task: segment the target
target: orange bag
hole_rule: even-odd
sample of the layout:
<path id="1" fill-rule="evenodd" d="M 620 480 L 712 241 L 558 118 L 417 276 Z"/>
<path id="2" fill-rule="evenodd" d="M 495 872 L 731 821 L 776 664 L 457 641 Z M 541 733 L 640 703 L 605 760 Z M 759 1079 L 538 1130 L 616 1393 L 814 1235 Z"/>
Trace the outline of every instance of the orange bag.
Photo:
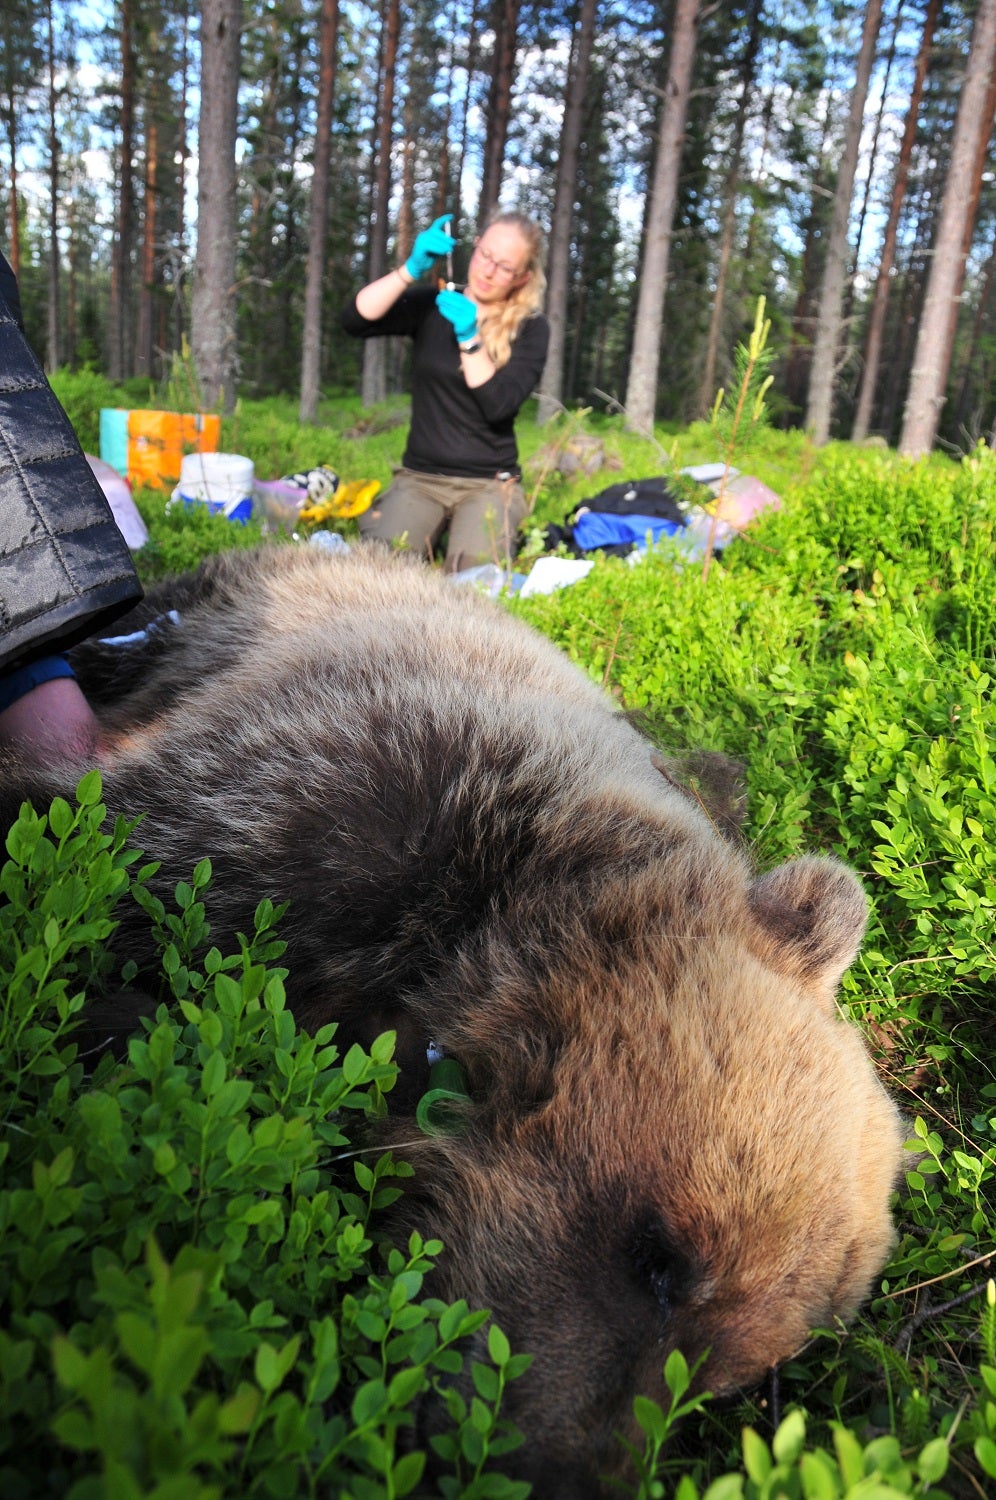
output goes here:
<path id="1" fill-rule="evenodd" d="M 127 412 L 127 477 L 133 486 L 160 489 L 172 488 L 179 479 L 183 455 L 192 452 L 217 452 L 220 439 L 220 417 L 215 414 L 182 414 L 165 411 L 134 409 Z"/>

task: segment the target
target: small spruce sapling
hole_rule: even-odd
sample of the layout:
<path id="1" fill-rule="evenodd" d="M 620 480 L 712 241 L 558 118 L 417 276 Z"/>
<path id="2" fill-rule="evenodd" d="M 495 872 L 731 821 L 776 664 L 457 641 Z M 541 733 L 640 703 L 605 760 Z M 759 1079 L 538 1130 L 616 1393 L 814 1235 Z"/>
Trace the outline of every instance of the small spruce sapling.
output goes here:
<path id="1" fill-rule="evenodd" d="M 729 395 L 721 386 L 713 404 L 710 421 L 721 446 L 724 467 L 714 503 L 703 565 L 703 582 L 707 579 L 714 549 L 716 529 L 735 456 L 765 422 L 765 398 L 774 378 L 767 372 L 774 355 L 766 346 L 771 324 L 765 317 L 765 299 L 762 295 L 758 300 L 753 329 L 746 344 L 738 344 L 735 353 L 735 388 Z"/>

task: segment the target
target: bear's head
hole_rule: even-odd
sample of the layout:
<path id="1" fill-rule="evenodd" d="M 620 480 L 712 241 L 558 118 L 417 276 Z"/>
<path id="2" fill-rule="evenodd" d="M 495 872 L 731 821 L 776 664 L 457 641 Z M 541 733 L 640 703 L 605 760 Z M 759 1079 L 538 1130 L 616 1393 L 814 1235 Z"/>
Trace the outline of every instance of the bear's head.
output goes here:
<path id="1" fill-rule="evenodd" d="M 614 1435 L 630 1428 L 633 1395 L 665 1398 L 662 1371 L 668 1352 L 679 1347 L 691 1363 L 705 1355 L 699 1385 L 718 1394 L 747 1390 L 806 1341 L 810 1329 L 853 1314 L 887 1255 L 892 1235 L 888 1202 L 900 1167 L 902 1135 L 898 1113 L 878 1082 L 860 1036 L 836 1010 L 835 988 L 858 948 L 866 920 L 866 901 L 855 876 L 835 861 L 805 857 L 753 879 L 739 860 L 702 854 L 609 885 L 582 910 L 551 921 L 525 907 L 507 914 L 517 939 L 468 954 L 450 995 L 433 995 L 435 1032 L 466 1070 L 471 1098 L 461 1132 L 406 1153 L 416 1164 L 418 1185 L 402 1212 L 446 1244 L 436 1290 L 490 1308 L 517 1350 L 533 1354 L 531 1371 L 510 1389 L 508 1410 L 526 1434 L 526 1445 L 502 1463 L 530 1480 L 544 1500 L 599 1495 L 601 1476 L 625 1460 Z"/>

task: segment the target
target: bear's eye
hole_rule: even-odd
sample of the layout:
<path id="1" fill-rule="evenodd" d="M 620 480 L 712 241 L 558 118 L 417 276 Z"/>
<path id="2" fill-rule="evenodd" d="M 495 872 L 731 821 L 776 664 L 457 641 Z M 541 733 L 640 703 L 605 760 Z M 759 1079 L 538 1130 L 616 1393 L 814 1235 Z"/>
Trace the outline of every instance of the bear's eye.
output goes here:
<path id="1" fill-rule="evenodd" d="M 652 1221 L 639 1226 L 631 1238 L 629 1249 L 629 1261 L 639 1280 L 652 1294 L 663 1314 L 669 1314 L 673 1309 L 687 1278 L 687 1268 L 683 1259 L 670 1244 L 662 1226 Z"/>

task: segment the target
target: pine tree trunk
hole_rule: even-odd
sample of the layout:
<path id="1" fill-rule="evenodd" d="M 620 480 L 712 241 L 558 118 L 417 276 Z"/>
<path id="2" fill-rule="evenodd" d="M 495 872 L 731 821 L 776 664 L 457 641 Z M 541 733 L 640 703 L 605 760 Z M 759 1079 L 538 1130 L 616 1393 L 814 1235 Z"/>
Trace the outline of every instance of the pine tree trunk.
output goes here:
<path id="1" fill-rule="evenodd" d="M 399 261 L 407 257 L 414 242 L 415 233 L 414 210 L 416 147 L 415 134 L 417 130 L 414 105 L 414 92 L 410 87 L 406 92 L 403 114 L 404 126 L 404 139 L 402 157 L 401 186 L 396 235 L 396 253 Z"/>
<path id="2" fill-rule="evenodd" d="M 861 41 L 837 181 L 818 307 L 817 321 L 810 370 L 809 393 L 805 424 L 815 443 L 822 445 L 829 439 L 837 368 L 837 353 L 842 321 L 844 285 L 848 258 L 847 232 L 860 143 L 861 129 L 881 18 L 882 0 L 867 0 Z"/>
<path id="3" fill-rule="evenodd" d="M 902 207 L 904 202 L 917 123 L 941 0 L 929 0 L 923 23 L 910 100 L 898 155 L 888 217 L 885 230 L 866 337 L 863 374 L 851 437 L 854 442 L 861 442 L 868 436 L 881 358 L 884 328 Z"/>
<path id="4" fill-rule="evenodd" d="M 971 45 L 961 92 L 950 161 L 933 248 L 923 312 L 919 324 L 899 449 L 903 455 L 918 456 L 928 452 L 933 444 L 943 403 L 952 344 L 952 333 L 965 258 L 965 246 L 971 229 L 974 176 L 980 156 L 979 134 L 984 132 L 987 142 L 993 125 L 991 106 L 987 109 L 996 57 L 996 0 L 980 0 L 973 28 Z"/>
<path id="5" fill-rule="evenodd" d="M 454 224 L 458 217 L 459 201 L 459 184 L 456 193 L 452 193 L 450 149 L 451 145 L 450 138 L 452 125 L 454 81 L 453 52 L 454 44 L 451 38 L 450 54 L 447 72 L 446 99 L 441 129 L 439 168 L 433 212 L 434 218 L 448 211 L 454 213 Z"/>
<path id="6" fill-rule="evenodd" d="M 395 84 L 400 23 L 400 0 L 384 0 L 383 50 L 379 96 L 376 156 L 374 173 L 368 271 L 368 280 L 372 281 L 383 275 L 387 268 L 388 214 L 391 184 L 391 150 L 393 130 Z M 361 397 L 363 406 L 368 407 L 383 401 L 387 393 L 387 351 L 384 339 L 375 338 L 364 340 Z"/>
<path id="7" fill-rule="evenodd" d="M 695 36 L 700 0 L 676 0 L 667 80 L 655 154 L 654 174 L 646 212 L 645 244 L 625 405 L 627 427 L 643 434 L 652 431 L 655 412 L 663 315 L 680 162 L 695 51 Z"/>
<path id="8" fill-rule="evenodd" d="M 182 291 L 186 262 L 185 248 L 187 243 L 185 214 L 186 192 L 186 164 L 189 153 L 188 129 L 189 51 L 190 20 L 189 0 L 182 0 L 181 77 L 177 144 L 178 148 L 177 177 L 178 232 L 175 254 L 172 307 L 173 348 L 183 351 L 186 328 L 185 301 Z"/>
<path id="9" fill-rule="evenodd" d="M 153 376 L 155 335 L 154 309 L 155 305 L 155 251 L 158 232 L 157 212 L 158 200 L 156 179 L 158 159 L 158 126 L 154 117 L 148 124 L 146 143 L 146 167 L 144 201 L 144 219 L 142 231 L 141 280 L 139 303 L 138 335 L 136 343 L 136 373 Z"/>
<path id="10" fill-rule="evenodd" d="M 483 228 L 498 208 L 511 107 L 511 99 L 515 70 L 520 0 L 496 0 L 495 53 L 486 114 L 487 124 L 478 219 L 479 228 Z"/>
<path id="11" fill-rule="evenodd" d="M 468 137 L 468 120 L 472 102 L 473 82 L 478 63 L 479 9 L 482 0 L 472 0 L 466 56 L 466 84 L 463 103 L 458 153 L 454 177 L 456 202 L 454 209 L 455 217 L 453 226 L 455 234 L 459 234 L 462 205 L 462 187 Z"/>
<path id="12" fill-rule="evenodd" d="M 961 251 L 953 293 L 954 312 L 949 323 L 947 345 L 941 357 L 946 370 L 950 369 L 957 329 L 957 316 L 964 284 L 966 268 L 981 198 L 984 176 L 989 158 L 989 131 L 979 130 L 976 156 L 972 171 L 972 183 L 970 197 L 965 206 L 965 219 Z M 988 90 L 983 110 L 983 118 L 992 121 L 996 112 L 996 62 L 990 73 Z"/>
<path id="13" fill-rule="evenodd" d="M 742 59 L 740 73 L 740 97 L 730 149 L 730 163 L 725 186 L 725 205 L 716 279 L 702 375 L 697 404 L 700 418 L 708 417 L 715 397 L 716 371 L 720 339 L 722 333 L 727 281 L 732 254 L 736 214 L 736 201 L 741 171 L 749 101 L 755 85 L 755 67 L 760 44 L 762 0 L 751 0 L 748 36 Z"/>
<path id="14" fill-rule="evenodd" d="M 17 66 L 15 50 L 15 34 L 19 29 L 19 18 L 12 7 L 10 11 L 0 10 L 3 28 L 4 82 L 3 113 L 9 156 L 8 232 L 6 257 L 17 279 L 20 275 L 20 225 L 18 209 L 18 124 L 20 116 L 16 98 L 26 82 Z"/>
<path id="15" fill-rule="evenodd" d="M 322 0 L 319 36 L 319 84 L 307 251 L 299 417 L 300 422 L 311 424 L 317 420 L 320 381 L 323 292 L 329 204 L 329 189 L 339 13 L 338 0 Z"/>
<path id="16" fill-rule="evenodd" d="M 112 380 L 122 380 L 130 371 L 128 330 L 130 325 L 132 239 L 133 235 L 133 170 L 135 87 L 135 63 L 133 29 L 133 0 L 120 0 L 121 96 L 120 131 L 120 153 L 118 167 L 116 232 L 112 248 L 108 355 L 109 375 Z"/>
<path id="17" fill-rule="evenodd" d="M 844 299 L 843 318 L 848 349 L 843 361 L 846 366 L 851 364 L 850 356 L 854 343 L 851 333 L 856 287 L 857 274 L 872 195 L 878 189 L 877 172 L 878 156 L 885 116 L 890 103 L 890 82 L 895 61 L 899 37 L 904 18 L 903 10 L 904 0 L 898 0 L 893 18 L 892 31 L 882 74 L 880 98 L 868 153 L 868 166 L 855 230 L 853 252 Z"/>
<path id="18" fill-rule="evenodd" d="M 60 260 L 58 235 L 59 221 L 58 204 L 59 192 L 60 146 L 58 133 L 56 76 L 57 64 L 55 48 L 52 0 L 47 0 L 46 15 L 48 84 L 47 88 L 49 161 L 48 166 L 49 208 L 49 246 L 46 366 L 50 373 L 58 368 L 60 353 Z"/>
<path id="19" fill-rule="evenodd" d="M 191 317 L 191 350 L 204 404 L 231 412 L 235 407 L 237 359 L 235 317 L 235 293 L 237 232 L 235 159 L 242 0 L 201 0 L 201 91 L 199 125 L 198 220 Z"/>
<path id="20" fill-rule="evenodd" d="M 996 237 L 994 237 L 989 252 L 979 294 L 973 326 L 961 364 L 962 370 L 956 414 L 956 427 L 974 444 L 982 435 L 980 428 L 984 409 L 972 411 L 973 398 L 981 391 L 987 404 L 991 397 L 992 383 L 984 379 L 972 378 L 986 328 L 992 310 L 994 286 L 996 286 Z"/>
<path id="21" fill-rule="evenodd" d="M 9 235 L 8 244 L 8 259 L 15 276 L 20 277 L 20 226 L 18 210 L 17 159 L 13 120 L 11 116 L 9 133 L 10 155 L 10 178 L 8 228 Z"/>
<path id="22" fill-rule="evenodd" d="M 69 232 L 69 242 L 67 262 L 66 337 L 66 358 L 71 370 L 76 370 L 78 366 L 77 352 L 78 348 L 78 280 L 80 249 L 79 244 L 79 228 L 75 200 L 70 203 L 68 228 Z"/>
<path id="23" fill-rule="evenodd" d="M 571 232 L 584 107 L 595 31 L 597 0 L 581 0 L 577 35 L 572 40 L 572 62 L 568 74 L 547 259 L 548 282 L 546 312 L 550 325 L 550 344 L 539 392 L 538 423 L 545 424 L 562 406 Z"/>

